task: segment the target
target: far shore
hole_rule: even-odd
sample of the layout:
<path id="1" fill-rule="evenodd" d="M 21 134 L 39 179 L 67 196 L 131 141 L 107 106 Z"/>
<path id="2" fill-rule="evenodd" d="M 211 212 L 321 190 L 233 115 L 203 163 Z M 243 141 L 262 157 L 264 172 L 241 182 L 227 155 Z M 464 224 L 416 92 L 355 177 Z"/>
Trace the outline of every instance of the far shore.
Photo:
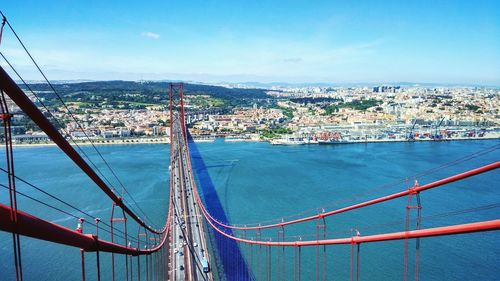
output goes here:
<path id="1" fill-rule="evenodd" d="M 92 145 L 92 144 L 97 146 L 104 145 L 124 145 L 147 144 L 167 144 L 170 142 L 169 138 L 132 138 L 130 139 L 118 139 L 100 140 L 96 140 L 92 142 L 88 141 L 80 141 L 70 142 L 71 145 L 74 145 L 75 143 L 80 146 Z M 20 143 L 18 144 L 14 143 L 12 147 L 38 147 L 53 146 L 57 145 L 53 142 L 41 142 L 39 143 Z"/>
<path id="2" fill-rule="evenodd" d="M 95 140 L 94 142 L 86 141 L 82 141 L 70 142 L 71 145 L 85 146 L 92 145 L 100 146 L 103 145 L 127 145 L 150 144 L 169 144 L 170 140 L 167 136 L 162 138 L 141 138 L 121 139 Z M 424 142 L 435 141 L 430 139 L 418 139 L 414 141 L 410 141 L 401 139 L 380 139 L 378 140 L 360 140 L 343 143 L 336 143 L 339 144 L 355 144 L 366 143 L 411 142 Z M 439 142 L 464 141 L 473 140 L 500 140 L 496 135 L 495 137 L 472 137 L 452 138 L 439 140 Z M 42 142 L 38 143 L 13 143 L 13 147 L 45 147 L 56 146 L 55 142 Z M 246 139 L 243 141 L 225 141 L 229 143 L 240 142 L 269 142 L 269 140 L 254 140 Z M 293 144 L 284 144 L 288 146 L 293 146 Z M 309 145 L 319 145 L 316 143 L 314 144 L 306 144 Z"/>

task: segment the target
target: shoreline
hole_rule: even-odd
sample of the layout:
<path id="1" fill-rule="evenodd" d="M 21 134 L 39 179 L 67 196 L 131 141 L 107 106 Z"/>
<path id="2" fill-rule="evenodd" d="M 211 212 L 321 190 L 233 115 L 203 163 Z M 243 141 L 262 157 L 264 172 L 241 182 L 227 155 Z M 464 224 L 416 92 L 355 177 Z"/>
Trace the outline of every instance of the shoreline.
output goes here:
<path id="1" fill-rule="evenodd" d="M 463 141 L 486 140 L 500 140 L 500 137 L 465 137 L 463 138 L 452 138 L 436 140 L 430 139 L 418 139 L 410 141 L 409 140 L 393 139 L 369 140 L 353 140 L 344 142 L 332 143 L 315 143 L 293 144 L 273 144 L 278 146 L 283 145 L 293 146 L 296 145 L 341 145 L 357 144 L 370 143 L 405 143 L 428 142 L 446 142 Z"/>
<path id="2" fill-rule="evenodd" d="M 500 137 L 472 137 L 456 138 L 436 140 L 428 139 L 418 139 L 411 141 L 399 139 L 364 140 L 356 140 L 345 142 L 320 144 L 316 143 L 290 144 L 271 144 L 269 140 L 249 140 L 249 139 L 242 141 L 223 141 L 226 143 L 251 143 L 266 142 L 272 145 L 283 146 L 317 145 L 327 146 L 330 145 L 343 145 L 369 143 L 395 143 L 406 142 L 410 143 L 423 142 L 450 142 L 457 141 L 490 140 L 500 140 Z M 92 144 L 96 146 L 113 145 L 129 145 L 152 144 L 169 144 L 169 138 L 146 138 L 142 139 L 114 139 L 105 141 L 101 140 L 92 143 L 87 141 L 83 142 L 76 141 L 76 144 L 80 146 L 88 146 Z M 45 143 L 25 143 L 13 144 L 13 148 L 20 147 L 45 147 L 58 146 L 52 142 L 47 142 Z M 70 142 L 71 145 L 75 145 L 75 143 Z M 205 143 L 214 143 L 212 141 Z"/>
<path id="3" fill-rule="evenodd" d="M 148 144 L 166 144 L 170 143 L 169 138 L 146 138 L 142 139 L 138 138 L 136 139 L 111 139 L 108 141 L 101 140 L 92 142 L 87 141 L 83 142 L 77 141 L 69 143 L 73 146 L 75 143 L 79 146 L 88 146 L 93 145 L 97 146 L 108 145 L 125 145 Z M 46 142 L 42 143 L 18 143 L 20 144 L 13 143 L 13 147 L 43 147 L 58 146 L 53 142 Z"/>

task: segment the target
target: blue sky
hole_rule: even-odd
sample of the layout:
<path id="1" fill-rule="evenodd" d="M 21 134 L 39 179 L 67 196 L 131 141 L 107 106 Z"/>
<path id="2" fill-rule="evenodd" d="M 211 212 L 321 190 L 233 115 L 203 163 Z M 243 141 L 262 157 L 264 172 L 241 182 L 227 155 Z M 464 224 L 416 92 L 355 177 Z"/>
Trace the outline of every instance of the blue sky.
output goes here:
<path id="1" fill-rule="evenodd" d="M 395 82 L 400 81 L 500 85 L 500 1 L 256 1 L 90 1 L 46 1 L 2 0 L 0 7 L 47 73 L 50 79 L 123 79 L 128 80 L 151 79 L 178 79 L 211 82 L 229 81 L 288 82 L 296 83 L 309 82 L 347 83 L 352 82 Z M 38 79 L 11 35 L 6 32 L 0 48 L 16 65 L 28 79 Z"/>

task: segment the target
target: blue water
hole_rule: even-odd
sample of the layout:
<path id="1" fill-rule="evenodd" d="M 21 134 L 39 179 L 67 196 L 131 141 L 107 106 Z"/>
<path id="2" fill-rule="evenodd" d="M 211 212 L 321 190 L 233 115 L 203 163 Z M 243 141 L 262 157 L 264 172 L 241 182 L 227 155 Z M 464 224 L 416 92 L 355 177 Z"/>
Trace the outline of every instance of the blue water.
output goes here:
<path id="1" fill-rule="evenodd" d="M 211 255 L 217 257 L 213 259 L 214 263 L 211 267 L 216 267 L 218 272 L 228 280 L 253 280 L 251 269 L 247 263 L 242 250 L 236 241 L 229 239 L 213 228 L 209 228 L 208 235 L 212 248 Z M 209 170 L 205 163 L 204 158 L 190 134 L 188 134 L 188 142 L 190 154 L 192 161 L 192 166 L 197 183 L 208 211 L 221 222 L 226 223 L 230 223 L 228 216 L 209 172 Z M 225 232 L 230 235 L 234 236 L 236 234 L 230 229 L 226 229 Z"/>
<path id="2" fill-rule="evenodd" d="M 226 217 L 232 223 L 249 224 L 297 217 L 301 214 L 315 214 L 323 209 L 328 210 L 401 190 L 413 184 L 412 176 L 470 154 L 498 144 L 498 141 L 483 141 L 367 144 L 320 146 L 275 146 L 265 143 L 196 143 Z M 437 238 L 421 239 L 420 280 L 497 280 L 500 275 L 500 238 L 499 231 Z M 119 146 L 99 146 L 101 151 L 154 224 L 161 225 L 167 210 L 168 180 L 168 145 L 123 145 Z M 102 194 L 63 154 L 53 147 L 15 149 L 17 175 L 98 216 L 109 219 L 111 204 Z M 422 193 L 423 227 L 429 227 L 494 219 L 498 219 L 499 208 L 443 217 L 432 217 L 433 215 L 472 208 L 500 202 L 499 171 L 489 173 Z M 75 280 L 80 278 L 79 250 L 23 237 L 23 267 L 26 280 Z M 406 197 L 364 209 L 331 217 L 326 222 L 328 237 L 349 237 L 352 229 L 356 227 L 363 235 L 404 230 Z M 362 244 L 360 273 L 362 280 L 402 280 L 404 241 Z M 335 246 L 327 249 L 327 280 L 349 280 L 349 246 Z M 420 185 L 425 183 L 498 160 L 500 154 L 498 150 L 418 178 Z M 76 227 L 76 220 L 20 197 L 19 208 L 23 210 L 72 228 Z M 9 235 L 0 232 L 0 280 L 12 280 L 11 241 Z M 302 253 L 302 280 L 314 280 L 316 248 L 303 248 Z M 253 270 L 252 274 L 260 280 L 265 269 L 256 265 L 263 256 L 262 249 L 243 246 L 241 248 Z M 303 240 L 316 238 L 316 221 L 302 226 L 285 228 L 285 236 L 292 240 L 299 234 Z M 40 199 L 47 198 L 19 183 L 18 189 Z M 293 267 L 286 263 L 286 280 L 293 279 Z M 410 264 L 413 265 L 415 243 L 410 241 Z M 263 237 L 277 238 L 277 231 L 261 233 Z M 7 203 L 7 193 L 0 189 L 0 202 Z M 87 254 L 86 259 L 87 264 L 95 264 L 94 254 Z M 109 264 L 109 255 L 102 255 L 103 267 Z M 294 253 L 288 248 L 284 254 L 290 261 Z M 90 265 L 88 275 L 90 280 L 95 277 Z M 271 259 L 276 260 L 278 251 L 272 250 Z M 381 186 L 402 179 L 397 185 Z M 109 279 L 109 272 L 102 272 L 104 280 Z M 129 233 L 137 233 L 133 226 L 129 226 Z M 270 272 L 276 277 L 275 263 Z M 98 164 L 110 179 L 110 173 Z"/>
<path id="3" fill-rule="evenodd" d="M 92 182 L 61 152 L 55 147 L 30 147 L 14 149 L 16 174 L 26 180 L 98 217 L 109 223 L 112 203 L 96 185 Z M 146 213 L 151 222 L 158 227 L 163 226 L 167 212 L 168 194 L 168 182 L 169 150 L 167 145 L 155 144 L 157 145 L 133 145 L 99 146 L 100 151 L 137 202 Z M 26 280 L 79 280 L 81 275 L 79 249 L 56 245 L 28 238 L 22 238 L 22 251 L 23 273 Z M 73 229 L 77 227 L 77 220 L 19 196 L 19 209 Z M 12 254 L 11 236 L 0 232 L 0 280 L 14 280 Z M 17 181 L 17 189 L 45 202 L 52 204 L 67 211 L 73 210 Z M 115 187 L 119 194 L 122 189 L 90 147 L 82 147 Z M 95 267 L 95 254 L 86 254 L 85 259 L 88 280 L 96 280 Z M 117 280 L 125 280 L 122 268 L 126 267 L 124 258 L 116 256 Z M 111 259 L 110 255 L 101 253 L 101 268 L 109 267 Z M 133 223 L 128 223 L 128 233 L 136 238 L 139 230 Z M 9 201 L 7 192 L 0 187 L 0 202 L 4 204 Z M 111 280 L 111 271 L 102 269 L 101 276 L 104 280 Z M 95 228 L 84 223 L 84 233 L 95 233 Z M 109 234 L 100 230 L 100 237 L 110 241 Z M 123 231 L 123 223 L 116 223 L 115 227 Z M 138 209 L 126 195 L 133 209 Z M 6 183 L 6 178 L 2 174 L 2 183 Z M 117 242 L 123 243 L 123 239 L 115 238 Z M 143 270 L 145 261 L 141 260 Z M 136 267 L 136 259 L 132 264 Z M 84 216 L 73 211 L 78 216 Z M 119 212 L 116 217 L 121 217 Z"/>

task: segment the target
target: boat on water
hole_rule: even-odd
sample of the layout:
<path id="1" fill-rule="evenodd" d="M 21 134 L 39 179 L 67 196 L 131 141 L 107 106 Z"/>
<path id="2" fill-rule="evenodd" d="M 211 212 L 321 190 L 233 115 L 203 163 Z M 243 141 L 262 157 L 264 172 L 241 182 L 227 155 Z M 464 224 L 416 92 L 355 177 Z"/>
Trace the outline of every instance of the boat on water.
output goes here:
<path id="1" fill-rule="evenodd" d="M 274 139 L 270 140 L 270 143 L 274 145 L 295 145 L 310 144 L 314 144 L 318 143 L 316 139 L 303 136 L 295 136 L 291 135 L 293 136 L 284 136 L 278 139 Z"/>
<path id="2" fill-rule="evenodd" d="M 270 143 L 274 145 L 294 145 L 313 144 L 318 144 L 318 140 L 314 137 L 306 135 L 286 135 L 278 139 L 274 139 L 270 140 Z"/>
<path id="3" fill-rule="evenodd" d="M 210 143 L 215 141 L 215 137 L 196 137 L 198 138 L 193 138 L 193 141 L 196 143 Z"/>
<path id="4" fill-rule="evenodd" d="M 270 143 L 274 145 L 300 145 L 305 144 L 305 142 L 303 138 L 297 138 L 289 137 L 291 138 L 286 138 L 274 139 L 270 140 Z"/>
<path id="5" fill-rule="evenodd" d="M 252 141 L 252 139 L 248 137 L 242 136 L 228 136 L 224 138 L 225 143 L 226 142 L 245 142 Z"/>

